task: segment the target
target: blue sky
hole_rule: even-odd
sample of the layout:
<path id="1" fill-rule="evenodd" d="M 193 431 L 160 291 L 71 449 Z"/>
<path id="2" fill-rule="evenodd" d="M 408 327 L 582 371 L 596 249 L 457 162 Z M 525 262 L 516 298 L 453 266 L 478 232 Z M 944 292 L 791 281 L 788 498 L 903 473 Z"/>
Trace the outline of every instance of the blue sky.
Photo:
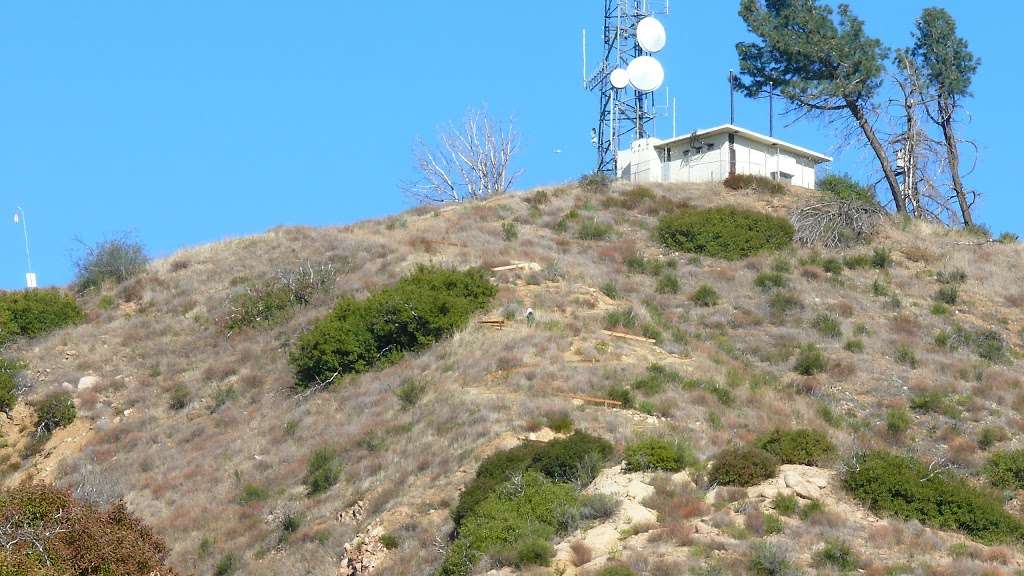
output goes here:
<path id="1" fill-rule="evenodd" d="M 133 231 L 158 258 L 181 247 L 264 230 L 280 224 L 332 225 L 398 212 L 409 206 L 397 184 L 411 175 L 411 142 L 474 106 L 514 117 L 523 136 L 523 188 L 573 179 L 593 167 L 590 133 L 597 106 L 595 97 L 580 88 L 580 29 L 585 26 L 598 38 L 601 0 L 495 2 L 398 0 L 383 4 L 348 0 L 284 2 L 250 0 L 147 2 L 109 0 L 102 2 L 3 2 L 0 14 L 0 217 L 0 288 L 23 286 L 25 263 L 21 231 L 10 219 L 16 206 L 22 206 L 29 217 L 34 267 L 44 285 L 69 282 L 77 237 L 90 243 L 116 231 Z M 1015 40 L 1024 12 L 1022 3 L 1000 2 L 996 11 L 963 0 L 852 1 L 871 33 L 893 46 L 908 45 L 914 18 L 927 5 L 949 8 L 983 64 L 976 80 L 968 133 L 983 147 L 979 167 L 968 183 L 985 193 L 978 216 L 994 230 L 1024 233 L 1024 202 L 1017 174 L 1014 138 L 1024 127 L 1014 96 L 1022 90 Z M 727 70 L 736 66 L 734 43 L 748 36 L 731 0 L 702 3 L 676 1 L 666 22 L 670 41 L 663 55 L 669 88 L 678 99 L 679 132 L 728 121 Z M 827 127 L 807 122 L 776 130 L 778 136 L 837 156 L 836 168 L 866 177 L 875 167 L 863 150 L 838 150 Z M 767 103 L 739 100 L 738 124 L 767 131 Z M 658 135 L 670 137 L 671 121 L 659 120 Z"/>

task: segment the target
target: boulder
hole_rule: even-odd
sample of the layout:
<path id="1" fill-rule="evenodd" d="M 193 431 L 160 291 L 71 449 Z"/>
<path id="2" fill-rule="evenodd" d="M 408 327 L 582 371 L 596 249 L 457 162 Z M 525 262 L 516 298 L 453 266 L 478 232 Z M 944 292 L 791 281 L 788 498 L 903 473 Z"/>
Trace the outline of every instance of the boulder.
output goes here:
<path id="1" fill-rule="evenodd" d="M 79 391 L 82 391 L 94 388 L 95 387 L 100 384 L 101 380 L 98 376 L 91 375 L 87 375 L 79 379 L 77 387 Z"/>

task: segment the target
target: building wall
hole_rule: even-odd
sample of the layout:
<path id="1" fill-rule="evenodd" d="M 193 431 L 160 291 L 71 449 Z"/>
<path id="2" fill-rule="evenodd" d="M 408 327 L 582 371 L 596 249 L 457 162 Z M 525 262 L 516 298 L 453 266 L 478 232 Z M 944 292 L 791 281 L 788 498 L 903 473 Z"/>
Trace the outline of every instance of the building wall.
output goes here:
<path id="1" fill-rule="evenodd" d="M 723 180 L 729 173 L 728 134 L 718 134 L 693 143 L 686 141 L 677 142 L 665 147 L 655 148 L 656 140 L 647 140 L 634 143 L 630 150 L 619 153 L 619 177 L 634 182 L 714 182 Z M 759 143 L 737 134 L 735 141 L 737 173 L 762 176 L 772 178 L 778 173 L 780 177 L 794 185 L 813 189 L 816 184 L 816 164 L 809 158 L 801 157 L 766 144 Z"/>

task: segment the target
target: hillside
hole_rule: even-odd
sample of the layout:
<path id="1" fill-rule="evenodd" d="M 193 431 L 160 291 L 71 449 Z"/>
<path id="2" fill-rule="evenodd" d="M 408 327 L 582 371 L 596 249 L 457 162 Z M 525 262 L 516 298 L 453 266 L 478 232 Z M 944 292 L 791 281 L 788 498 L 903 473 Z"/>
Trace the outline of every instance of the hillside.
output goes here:
<path id="1" fill-rule="evenodd" d="M 964 531 L 935 529 L 870 511 L 842 486 L 854 456 L 878 449 L 904 454 L 986 486 L 982 468 L 993 452 L 1023 447 L 1024 399 L 1021 388 L 1024 326 L 1024 246 L 989 242 L 930 224 L 886 219 L 871 242 L 841 251 L 796 247 L 732 261 L 672 252 L 651 238 L 658 217 L 682 206 L 738 206 L 782 216 L 814 194 L 801 189 L 774 196 L 710 185 L 665 185 L 642 190 L 617 183 L 610 192 L 593 193 L 571 184 L 443 208 L 420 208 L 386 219 L 337 228 L 286 228 L 180 251 L 131 281 L 83 296 L 87 322 L 39 338 L 15 342 L 6 353 L 25 361 L 29 388 L 10 419 L 0 416 L 7 485 L 32 477 L 67 487 L 84 500 L 106 504 L 121 498 L 170 545 L 169 563 L 182 574 L 430 574 L 439 564 L 453 526 L 450 513 L 483 458 L 527 438 L 547 440 L 565 435 L 559 419 L 611 442 L 617 452 L 587 491 L 613 494 L 623 506 L 611 517 L 557 538 L 555 568 L 524 569 L 522 573 L 595 575 L 609 561 L 623 561 L 641 575 L 744 573 L 755 556 L 786 553 L 795 566 L 829 573 L 818 555 L 827 542 L 845 541 L 867 574 L 1013 574 L 1024 568 L 1020 545 L 972 540 Z M 492 306 L 451 337 L 382 369 L 340 378 L 324 390 L 298 390 L 287 358 L 297 339 L 344 294 L 362 298 L 424 264 L 487 268 L 499 291 Z M 704 466 L 723 450 L 779 428 L 823 430 L 837 449 L 835 457 L 814 467 L 789 465 L 747 490 L 713 485 Z M 228 330 L 233 295 L 302 266 L 331 276 L 327 287 L 274 323 Z M 651 434 L 686 439 L 699 462 L 678 474 L 628 473 L 617 467 L 626 444 Z M 22 456 L 33 427 L 28 402 L 61 387 L 74 393 L 79 417 L 33 455 Z M 311 453 L 326 446 L 341 458 L 341 481 L 321 494 L 309 495 L 303 483 Z M 793 371 L 802 347 L 816 343 L 826 358 L 823 372 L 808 376 Z M 969 343 L 967 335 L 983 333 L 1006 344 L 995 358 Z M 719 294 L 717 304 L 705 306 L 690 297 L 704 284 Z M 796 495 L 800 512 L 779 510 L 778 493 Z M 954 284 L 958 294 L 937 307 L 936 292 Z M 876 268 L 870 257 L 886 249 L 892 261 Z M 1017 513 L 1023 503 L 1007 491 L 1006 509 Z M 781 532 L 765 528 L 766 516 L 781 522 Z M 663 386 L 636 385 L 655 376 Z"/>

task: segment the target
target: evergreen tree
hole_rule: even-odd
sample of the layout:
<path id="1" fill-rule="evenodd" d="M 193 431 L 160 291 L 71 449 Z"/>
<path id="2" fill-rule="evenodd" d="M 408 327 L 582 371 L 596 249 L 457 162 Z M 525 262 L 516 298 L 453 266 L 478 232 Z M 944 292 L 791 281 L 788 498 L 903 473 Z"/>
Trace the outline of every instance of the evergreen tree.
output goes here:
<path id="1" fill-rule="evenodd" d="M 873 99 L 881 85 L 889 50 L 879 40 L 866 35 L 862 21 L 854 15 L 848 5 L 839 5 L 836 18 L 831 7 L 813 0 L 754 0 L 741 0 L 740 15 L 759 42 L 738 42 L 737 47 L 743 79 L 737 84 L 749 96 L 761 95 L 773 82 L 781 95 L 798 108 L 810 113 L 846 112 L 855 120 L 878 159 L 898 212 L 906 212 L 906 203 L 888 156 L 875 132 L 868 115 Z"/>
<path id="2" fill-rule="evenodd" d="M 948 12 L 941 8 L 926 8 L 916 22 L 915 43 L 911 51 L 926 83 L 926 89 L 930 94 L 930 104 L 927 108 L 932 121 L 942 129 L 952 183 L 959 206 L 964 226 L 969 227 L 974 225 L 971 210 L 972 203 L 969 199 L 961 178 L 958 141 L 955 130 L 956 114 L 960 106 L 960 99 L 971 96 L 970 89 L 973 78 L 981 62 L 972 54 L 966 41 L 957 35 L 956 22 Z"/>

